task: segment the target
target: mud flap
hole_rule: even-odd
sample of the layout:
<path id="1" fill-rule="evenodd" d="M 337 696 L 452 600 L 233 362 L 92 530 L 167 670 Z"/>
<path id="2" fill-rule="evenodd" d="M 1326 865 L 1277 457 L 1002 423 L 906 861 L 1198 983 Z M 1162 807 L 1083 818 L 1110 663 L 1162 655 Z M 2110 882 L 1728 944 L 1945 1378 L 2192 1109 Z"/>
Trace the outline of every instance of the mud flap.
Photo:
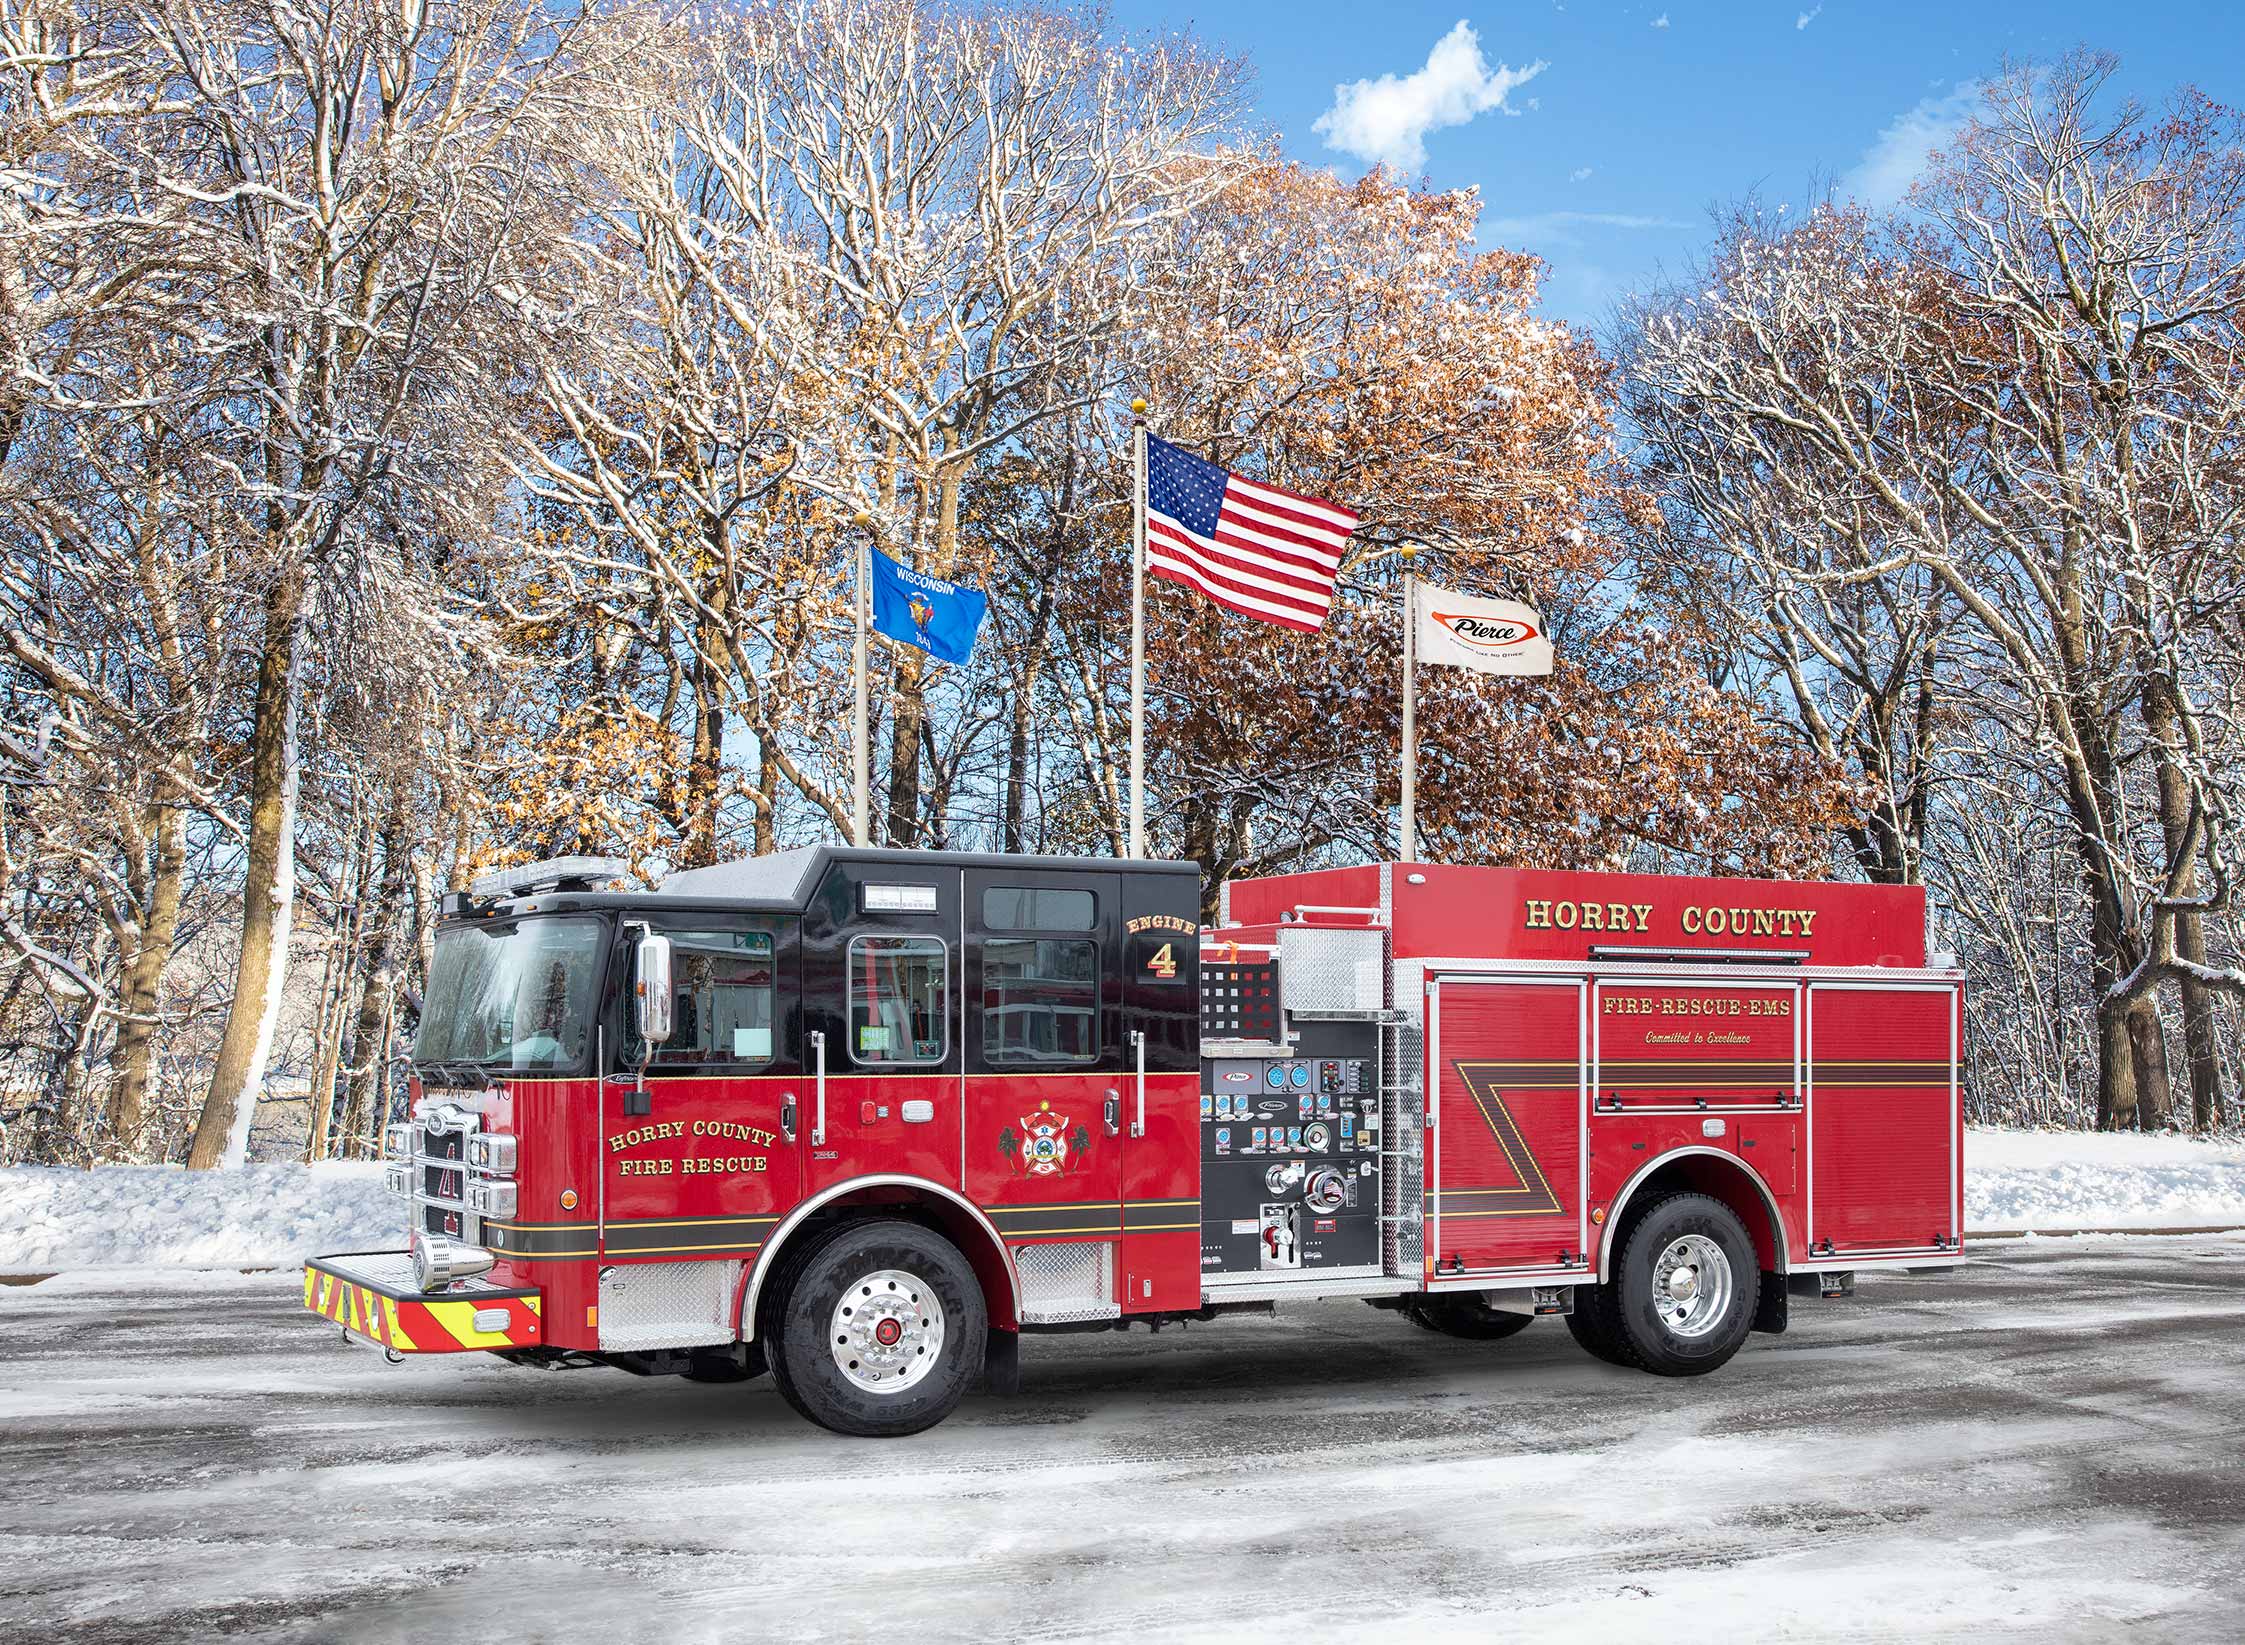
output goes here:
<path id="1" fill-rule="evenodd" d="M 1770 1271 L 1763 1271 L 1756 1313 L 1751 1329 L 1756 1332 L 1780 1335 L 1786 1331 L 1789 1320 L 1789 1296 L 1786 1276 Z"/>
<path id="2" fill-rule="evenodd" d="M 987 1332 L 983 1382 L 987 1392 L 1000 1397 L 1018 1395 L 1021 1388 L 1020 1355 L 1020 1336 L 1018 1332 L 993 1329 Z"/>

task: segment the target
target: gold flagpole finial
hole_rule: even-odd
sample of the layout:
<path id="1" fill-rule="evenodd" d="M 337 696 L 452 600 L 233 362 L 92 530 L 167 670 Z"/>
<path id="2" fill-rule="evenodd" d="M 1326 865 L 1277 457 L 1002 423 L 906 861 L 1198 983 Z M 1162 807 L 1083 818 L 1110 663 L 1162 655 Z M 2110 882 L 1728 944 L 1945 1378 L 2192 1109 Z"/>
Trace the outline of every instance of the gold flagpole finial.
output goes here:
<path id="1" fill-rule="evenodd" d="M 1148 409 L 1148 402 L 1142 398 L 1136 398 L 1131 403 L 1131 410 L 1134 416 L 1143 418 Z"/>

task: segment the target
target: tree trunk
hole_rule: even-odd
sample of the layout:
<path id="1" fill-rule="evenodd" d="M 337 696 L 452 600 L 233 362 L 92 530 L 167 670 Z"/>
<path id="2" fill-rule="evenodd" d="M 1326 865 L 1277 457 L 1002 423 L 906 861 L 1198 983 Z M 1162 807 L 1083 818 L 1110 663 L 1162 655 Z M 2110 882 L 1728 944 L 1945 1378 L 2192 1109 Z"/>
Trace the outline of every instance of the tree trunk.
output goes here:
<path id="1" fill-rule="evenodd" d="M 2151 744 L 2157 782 L 2159 812 L 2169 866 L 2183 865 L 2176 887 L 2185 899 L 2197 893 L 2197 875 L 2190 837 L 2192 799 L 2188 780 L 2172 753 L 2180 733 L 2173 680 L 2156 671 L 2146 676 L 2142 713 Z M 2190 1077 L 2194 1126 L 2202 1131 L 2216 1125 L 2224 1103 L 2214 996 L 2198 981 L 2186 977 L 2180 985 L 2187 1063 Z M 2193 912 L 2174 915 L 2174 947 L 2178 959 L 2202 966 L 2207 958 L 2203 919 Z"/>
<path id="2" fill-rule="evenodd" d="M 368 1133 L 375 1103 L 387 1088 L 383 1029 L 391 1011 L 396 981 L 397 931 L 406 888 L 408 846 L 406 838 L 407 819 L 401 789 L 380 837 L 385 862 L 376 899 L 364 927 L 360 986 L 341 1141 L 347 1151 L 353 1140 Z"/>
<path id="3" fill-rule="evenodd" d="M 2134 1117 L 2139 1128 L 2147 1131 L 2163 1129 L 2172 1123 L 2172 1088 L 2163 1027 L 2155 995 L 2147 995 L 2134 1001 L 2127 1010 L 2127 1024 L 2137 1099 Z"/>
<path id="4" fill-rule="evenodd" d="M 122 1018 L 114 1053 L 108 1119 L 110 1131 L 130 1156 L 137 1156 L 152 1076 L 162 984 L 175 937 L 182 899 L 186 848 L 185 812 L 176 805 L 158 804 L 154 809 L 155 853 L 137 946 L 125 975 L 121 1002 Z"/>
<path id="5" fill-rule="evenodd" d="M 884 844 L 906 848 L 917 843 L 920 802 L 920 736 L 924 710 L 924 654 L 909 647 L 899 646 L 894 649 L 895 667 L 891 690 L 890 765 Z"/>
<path id="6" fill-rule="evenodd" d="M 2101 1130 L 2132 1129 L 2136 1120 L 2136 1097 L 2133 1060 L 2126 1008 L 2104 998 L 2101 983 L 2096 1018 L 2098 1057 L 2097 1127 Z"/>
<path id="7" fill-rule="evenodd" d="M 226 1025 L 187 1161 L 190 1170 L 239 1165 L 246 1155 L 248 1133 L 267 1066 L 285 988 L 295 889 L 294 828 L 299 784 L 298 753 L 301 639 L 307 592 L 305 571 L 291 566 L 267 596 L 252 726 L 249 837 L 236 983 Z"/>

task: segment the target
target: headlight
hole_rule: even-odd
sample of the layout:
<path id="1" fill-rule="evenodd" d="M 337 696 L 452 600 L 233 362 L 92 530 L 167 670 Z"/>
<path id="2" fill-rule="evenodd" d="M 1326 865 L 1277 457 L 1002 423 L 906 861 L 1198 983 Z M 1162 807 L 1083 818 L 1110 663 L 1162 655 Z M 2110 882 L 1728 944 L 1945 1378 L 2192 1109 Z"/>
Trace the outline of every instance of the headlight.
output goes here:
<path id="1" fill-rule="evenodd" d="M 466 1139 L 466 1155 L 469 1165 L 479 1171 L 496 1176 L 512 1176 L 516 1169 L 517 1139 L 512 1135 L 476 1133 Z"/>
<path id="2" fill-rule="evenodd" d="M 515 1215 L 518 1203 L 517 1185 L 510 1181 L 472 1181 L 466 1186 L 465 1207 L 477 1216 L 486 1218 L 509 1219 Z"/>
<path id="3" fill-rule="evenodd" d="M 414 1169 L 408 1164 L 393 1163 L 385 1167 L 385 1186 L 390 1193 L 409 1197 L 413 1190 L 412 1178 Z"/>
<path id="4" fill-rule="evenodd" d="M 414 1152 L 414 1128 L 409 1122 L 387 1126 L 385 1133 L 385 1153 L 390 1159 L 408 1160 Z"/>
<path id="5" fill-rule="evenodd" d="M 424 1292 L 439 1290 L 455 1282 L 482 1274 L 492 1268 L 495 1258 L 490 1251 L 457 1242 L 441 1234 L 416 1231 L 410 1244 L 410 1255 L 416 1282 Z"/>

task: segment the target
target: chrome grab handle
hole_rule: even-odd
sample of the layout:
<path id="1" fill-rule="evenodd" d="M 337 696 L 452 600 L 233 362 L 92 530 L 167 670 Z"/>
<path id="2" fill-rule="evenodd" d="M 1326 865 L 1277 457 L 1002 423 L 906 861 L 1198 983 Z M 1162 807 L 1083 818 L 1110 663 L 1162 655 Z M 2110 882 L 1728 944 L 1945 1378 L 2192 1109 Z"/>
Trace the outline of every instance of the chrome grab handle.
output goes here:
<path id="1" fill-rule="evenodd" d="M 1135 1059 L 1136 1105 L 1135 1119 L 1130 1134 L 1135 1137 L 1143 1137 L 1146 1133 L 1145 1103 L 1146 1091 L 1145 1052 L 1145 1033 L 1141 1030 L 1132 1030 L 1130 1036 L 1133 1044 Z"/>
<path id="2" fill-rule="evenodd" d="M 826 1034 L 822 1031 L 812 1030 L 808 1036 L 813 1049 L 815 1061 L 815 1104 L 811 1143 L 814 1147 L 825 1145 L 826 1136 Z"/>
<path id="3" fill-rule="evenodd" d="M 1120 1111 L 1120 1095 L 1117 1090 L 1110 1088 L 1104 1093 L 1103 1116 L 1106 1134 L 1111 1137 L 1120 1135 L 1121 1130 Z"/>

